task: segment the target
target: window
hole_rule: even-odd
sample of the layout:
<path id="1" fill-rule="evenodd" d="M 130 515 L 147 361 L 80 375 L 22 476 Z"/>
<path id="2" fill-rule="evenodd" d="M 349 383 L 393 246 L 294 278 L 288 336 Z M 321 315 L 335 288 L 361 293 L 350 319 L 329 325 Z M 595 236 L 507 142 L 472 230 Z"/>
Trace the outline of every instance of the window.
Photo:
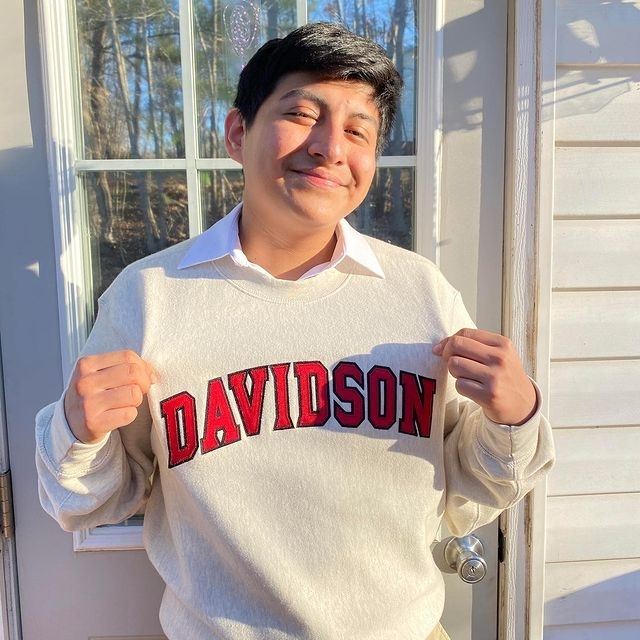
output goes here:
<path id="1" fill-rule="evenodd" d="M 56 240 L 60 260 L 59 283 L 63 371 L 68 375 L 92 324 L 97 299 L 121 269 L 130 262 L 201 232 L 230 210 L 242 195 L 242 171 L 224 152 L 223 120 L 234 98 L 236 81 L 243 64 L 261 44 L 309 21 L 336 21 L 382 44 L 404 77 L 405 89 L 399 116 L 367 200 L 348 218 L 353 225 L 364 232 L 435 257 L 440 80 L 440 0 L 420 4 L 412 0 L 116 0 L 53 0 L 41 3 L 45 82 L 49 114 L 49 143 Z M 76 540 L 78 548 L 97 548 L 85 534 Z M 123 546 L 109 541 L 105 547 Z M 129 526 L 127 537 L 138 526 Z"/>

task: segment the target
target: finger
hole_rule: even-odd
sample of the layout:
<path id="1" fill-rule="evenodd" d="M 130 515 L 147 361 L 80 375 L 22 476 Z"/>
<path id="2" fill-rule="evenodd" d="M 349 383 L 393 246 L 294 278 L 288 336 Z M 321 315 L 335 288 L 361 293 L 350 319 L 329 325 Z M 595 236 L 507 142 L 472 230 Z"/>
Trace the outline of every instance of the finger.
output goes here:
<path id="1" fill-rule="evenodd" d="M 78 438 L 85 442 L 91 442 L 97 440 L 110 430 L 128 425 L 137 417 L 138 409 L 145 397 L 142 390 L 137 384 L 132 384 L 109 389 L 96 391 L 87 395 L 76 396 L 75 400 L 67 394 L 65 398 L 65 412 L 71 428 Z"/>
<path id="2" fill-rule="evenodd" d="M 458 392 L 483 407 L 488 407 L 496 398 L 496 379 L 491 369 L 488 367 L 475 361 L 455 356 L 449 360 L 448 365 L 449 372 L 456 380 L 455 386 Z"/>
<path id="3" fill-rule="evenodd" d="M 460 378 L 456 380 L 455 387 L 460 394 L 468 398 L 483 408 L 488 406 L 487 391 L 483 385 L 476 380 L 465 378 Z"/>
<path id="4" fill-rule="evenodd" d="M 484 364 L 472 359 L 455 355 L 449 358 L 447 365 L 450 373 L 455 379 L 466 379 L 474 381 L 481 385 L 486 385 L 488 380 L 491 375 L 491 369 Z"/>
<path id="5" fill-rule="evenodd" d="M 95 424 L 87 423 L 87 427 L 103 435 L 118 428 L 126 426 L 130 424 L 136 419 L 138 412 L 137 407 L 122 407 L 113 409 L 103 412 L 95 422 Z"/>
<path id="6" fill-rule="evenodd" d="M 129 362 L 116 365 L 108 369 L 97 372 L 95 376 L 103 380 L 105 390 L 130 385 L 136 385 L 140 387 L 143 393 L 147 393 L 151 384 L 155 381 L 155 374 L 150 366 L 144 361 L 140 359 L 134 362 Z"/>
<path id="7" fill-rule="evenodd" d="M 83 376 L 77 381 L 76 387 L 79 394 L 84 397 L 88 397 L 106 390 L 135 385 L 141 389 L 142 393 L 146 393 L 153 381 L 149 371 L 149 367 L 141 360 L 137 360 L 139 361 L 116 364 L 93 372 Z"/>
<path id="8" fill-rule="evenodd" d="M 111 389 L 105 390 L 95 395 L 89 402 L 91 406 L 91 410 L 95 414 L 105 413 L 110 410 L 132 407 L 136 408 L 140 406 L 144 399 L 144 393 L 138 385 L 132 384 L 130 385 L 121 386 Z"/>
<path id="9" fill-rule="evenodd" d="M 488 366 L 495 358 L 497 351 L 495 347 L 487 345 L 472 338 L 459 334 L 455 334 L 447 339 L 441 351 L 440 356 L 447 361 L 454 357 L 462 358 L 475 361 Z"/>
<path id="10" fill-rule="evenodd" d="M 487 331 L 473 328 L 463 328 L 454 334 L 446 337 L 438 343 L 432 348 L 433 354 L 442 356 L 448 344 L 450 349 L 452 341 L 455 343 L 466 339 L 490 347 L 501 347 L 507 339 L 502 335 Z"/>
<path id="11" fill-rule="evenodd" d="M 456 381 L 456 389 L 459 394 L 470 400 L 486 410 L 492 406 L 492 397 L 486 386 L 476 380 L 473 380 L 469 378 L 458 378 Z"/>
<path id="12" fill-rule="evenodd" d="M 127 362 L 135 362 L 142 359 L 133 350 L 121 350 L 97 354 L 84 356 L 78 360 L 77 367 L 82 373 L 87 374 Z"/>
<path id="13" fill-rule="evenodd" d="M 147 371 L 147 375 L 155 382 L 157 378 L 155 371 L 148 362 L 141 358 L 138 354 L 131 350 L 122 350 L 105 353 L 85 356 L 79 360 L 76 367 L 80 376 L 87 376 L 93 373 L 121 365 L 126 364 L 134 365 L 143 367 Z"/>
<path id="14" fill-rule="evenodd" d="M 457 332 L 454 336 L 459 336 L 470 339 L 483 344 L 487 346 L 496 347 L 502 346 L 507 339 L 502 335 L 497 333 L 492 332 L 476 328 L 463 328 Z"/>

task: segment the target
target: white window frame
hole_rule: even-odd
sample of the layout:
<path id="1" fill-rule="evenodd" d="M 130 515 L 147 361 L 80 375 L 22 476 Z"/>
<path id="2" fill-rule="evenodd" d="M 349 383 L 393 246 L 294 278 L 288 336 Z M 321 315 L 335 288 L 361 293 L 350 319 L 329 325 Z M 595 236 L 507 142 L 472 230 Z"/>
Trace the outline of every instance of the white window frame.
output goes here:
<path id="1" fill-rule="evenodd" d="M 78 92 L 75 54 L 75 39 L 69 21 L 69 0 L 40 0 L 41 47 L 47 128 L 47 141 L 55 249 L 58 257 L 57 275 L 62 377 L 68 379 L 89 331 L 88 302 L 91 292 L 87 282 L 89 252 L 87 247 L 88 233 L 83 233 L 84 214 L 77 187 L 76 172 L 92 170 L 179 170 L 186 173 L 189 208 L 189 235 L 193 236 L 203 231 L 203 221 L 198 190 L 198 173 L 203 170 L 239 168 L 232 159 L 196 159 L 197 127 L 194 119 L 195 91 L 189 70 L 193 69 L 193 23 L 189 0 L 180 0 L 181 53 L 182 57 L 185 143 L 185 159 L 122 160 L 78 160 L 74 155 L 81 133 L 74 117 Z M 386 156 L 379 159 L 378 167 L 413 167 L 415 172 L 415 250 L 438 263 L 443 84 L 443 53 L 442 30 L 445 0 L 416 1 L 419 35 L 416 82 L 416 150 L 420 152 L 414 156 Z M 73 534 L 74 551 L 142 549 L 142 526 L 127 524 L 80 531 Z M 306 1 L 297 0 L 299 24 L 306 22 Z"/>

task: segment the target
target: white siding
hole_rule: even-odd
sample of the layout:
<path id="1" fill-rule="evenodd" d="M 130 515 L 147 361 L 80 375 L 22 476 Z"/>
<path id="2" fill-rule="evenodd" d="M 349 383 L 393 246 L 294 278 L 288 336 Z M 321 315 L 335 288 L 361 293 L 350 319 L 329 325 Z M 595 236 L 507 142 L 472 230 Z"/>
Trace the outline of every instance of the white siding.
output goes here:
<path id="1" fill-rule="evenodd" d="M 571 220 L 557 220 L 554 225 L 554 271 L 553 284 L 555 289 L 593 289 L 597 288 L 614 289 L 622 287 L 635 287 L 640 280 L 640 220 L 615 219 L 609 216 L 609 219 Z M 638 156 L 638 168 L 640 171 L 640 156 Z"/>
<path id="2" fill-rule="evenodd" d="M 638 459 L 637 443 L 640 442 L 640 427 L 625 426 L 602 428 L 598 427 L 574 429 L 557 429 L 555 436 L 557 459 L 556 466 L 548 484 L 548 495 L 553 496 L 565 496 L 615 494 L 631 494 L 640 484 L 640 465 Z M 557 544 L 552 535 L 548 543 Z M 580 483 L 576 484 L 576 478 L 580 478 Z M 615 442 L 616 446 L 612 447 L 610 442 Z M 634 534 L 639 534 L 637 528 Z M 635 552 L 639 551 L 636 545 Z"/>
<path id="3" fill-rule="evenodd" d="M 600 65 L 596 67 L 577 68 L 558 68 L 556 82 L 556 136 L 559 141 L 568 140 L 588 142 L 640 140 L 640 118 L 638 118 L 638 105 L 640 89 L 640 69 L 625 67 L 610 67 Z"/>
<path id="4" fill-rule="evenodd" d="M 555 428 L 629 426 L 640 423 L 640 360 L 607 360 L 574 360 L 570 361 L 556 360 L 551 363 L 550 380 L 551 387 L 550 408 L 549 414 Z M 616 441 L 609 441 L 608 447 L 617 447 Z M 635 451 L 640 461 L 640 451 L 636 447 Z M 581 478 L 576 478 L 576 489 L 579 485 Z M 579 437 L 578 431 L 573 437 Z"/>
<path id="5" fill-rule="evenodd" d="M 559 146 L 556 151 L 556 168 L 557 174 L 554 205 L 556 215 L 590 219 L 597 216 L 607 220 L 619 217 L 632 217 L 640 214 L 640 183 L 637 165 L 640 161 L 640 148 L 636 146 L 619 147 L 619 142 L 610 140 L 597 145 L 590 141 L 586 144 L 568 146 L 570 141 L 557 141 Z M 640 92 L 637 93 L 636 109 L 640 108 Z"/>
<path id="6" fill-rule="evenodd" d="M 631 357 L 640 358 L 640 290 L 619 290 L 575 291 L 559 290 L 552 294 L 552 323 L 551 348 L 555 358 L 626 358 Z"/>
<path id="7" fill-rule="evenodd" d="M 621 560 L 554 563 L 547 565 L 547 598 L 545 640 L 596 638 L 600 640 L 618 640 L 629 638 L 638 639 L 638 595 L 640 588 L 640 560 Z M 585 631 L 591 626 L 593 633 Z"/>
<path id="8" fill-rule="evenodd" d="M 640 637 L 640 382 L 640 2 L 593 0 L 560 0 L 556 3 L 557 45 L 555 97 L 555 140 L 552 285 L 550 328 L 549 414 L 556 431 L 558 461 L 548 483 L 544 640 L 628 640 Z"/>

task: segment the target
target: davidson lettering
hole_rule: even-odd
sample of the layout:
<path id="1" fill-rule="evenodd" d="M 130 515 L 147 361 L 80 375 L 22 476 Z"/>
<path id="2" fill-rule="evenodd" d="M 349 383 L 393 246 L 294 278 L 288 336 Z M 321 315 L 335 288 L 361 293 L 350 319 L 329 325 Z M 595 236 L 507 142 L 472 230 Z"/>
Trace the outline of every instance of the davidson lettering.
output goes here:
<path id="1" fill-rule="evenodd" d="M 160 408 L 166 432 L 169 451 L 169 467 L 174 467 L 192 459 L 198 451 L 204 454 L 239 441 L 243 435 L 252 437 L 260 434 L 266 402 L 273 403 L 273 431 L 324 426 L 332 417 L 342 428 L 355 429 L 366 423 L 378 430 L 389 430 L 395 423 L 400 434 L 430 438 L 434 395 L 437 387 L 435 380 L 405 371 L 396 373 L 387 367 L 376 365 L 365 372 L 355 362 L 341 361 L 330 371 L 320 361 L 305 361 L 257 367 L 229 374 L 225 385 L 220 377 L 208 382 L 203 434 L 199 440 L 195 397 L 184 391 L 161 401 Z M 296 416 L 292 415 L 291 396 L 294 392 L 297 396 Z"/>

